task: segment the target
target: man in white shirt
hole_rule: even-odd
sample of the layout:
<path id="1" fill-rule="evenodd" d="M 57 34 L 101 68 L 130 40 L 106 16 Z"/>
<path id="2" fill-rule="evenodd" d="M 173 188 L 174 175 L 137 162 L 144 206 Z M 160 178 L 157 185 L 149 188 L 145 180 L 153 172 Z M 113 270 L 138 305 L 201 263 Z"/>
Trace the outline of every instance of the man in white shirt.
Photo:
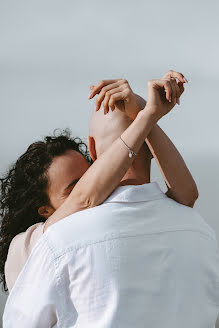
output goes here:
<path id="1" fill-rule="evenodd" d="M 10 294 L 4 315 L 5 328 L 16 327 L 38 327 L 42 328 L 57 327 L 65 328 L 76 327 L 114 328 L 167 327 L 184 327 L 200 328 L 213 327 L 219 312 L 219 261 L 218 248 L 215 233 L 196 211 L 188 206 L 181 205 L 163 193 L 157 183 L 147 181 L 147 177 L 140 168 L 143 167 L 144 157 L 139 156 L 127 173 L 120 185 L 101 205 L 69 216 L 48 228 L 36 245 L 16 282 Z M 93 116 L 91 127 L 90 152 L 94 159 L 101 154 L 117 133 L 110 122 L 112 114 L 105 117 L 99 112 Z M 97 133 L 97 125 L 106 133 L 105 138 Z M 111 125 L 112 132 L 109 138 L 108 130 Z"/>

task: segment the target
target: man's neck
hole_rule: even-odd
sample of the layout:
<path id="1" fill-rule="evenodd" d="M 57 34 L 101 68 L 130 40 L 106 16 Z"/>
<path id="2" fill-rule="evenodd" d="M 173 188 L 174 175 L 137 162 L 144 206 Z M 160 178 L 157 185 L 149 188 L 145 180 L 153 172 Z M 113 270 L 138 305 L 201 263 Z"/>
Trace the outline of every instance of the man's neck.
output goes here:
<path id="1" fill-rule="evenodd" d="M 128 185 L 139 185 L 143 184 L 150 183 L 150 167 L 145 167 L 145 166 L 140 170 L 141 169 L 137 170 L 135 168 L 131 167 L 130 168 L 122 179 L 119 184 L 119 186 Z"/>
<path id="2" fill-rule="evenodd" d="M 133 185 L 140 185 L 148 183 L 150 183 L 150 181 L 148 179 L 142 180 L 141 181 L 137 179 L 125 179 L 127 180 L 122 180 L 119 184 L 118 186 Z"/>
<path id="3" fill-rule="evenodd" d="M 151 155 L 149 149 L 145 146 L 147 145 L 143 145 L 134 161 L 131 166 L 128 170 L 125 175 L 120 182 L 119 186 L 126 185 L 140 185 L 148 183 L 150 183 L 150 179 L 151 161 Z"/>

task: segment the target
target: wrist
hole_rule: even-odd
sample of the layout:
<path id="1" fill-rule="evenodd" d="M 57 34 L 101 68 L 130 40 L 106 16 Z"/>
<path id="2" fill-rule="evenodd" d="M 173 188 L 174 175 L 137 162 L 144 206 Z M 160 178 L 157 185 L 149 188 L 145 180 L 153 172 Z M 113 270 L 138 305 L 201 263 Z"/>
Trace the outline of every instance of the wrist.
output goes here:
<path id="1" fill-rule="evenodd" d="M 156 108 L 153 106 L 146 105 L 142 111 L 137 114 L 141 116 L 143 117 L 141 118 L 145 118 L 152 122 L 154 125 L 158 122 L 161 117 L 160 116 L 157 112 L 157 108 Z"/>
<path id="2" fill-rule="evenodd" d="M 138 108 L 138 112 L 144 109 L 146 105 L 146 100 L 142 98 L 142 97 L 137 94 L 134 94 L 137 102 Z"/>

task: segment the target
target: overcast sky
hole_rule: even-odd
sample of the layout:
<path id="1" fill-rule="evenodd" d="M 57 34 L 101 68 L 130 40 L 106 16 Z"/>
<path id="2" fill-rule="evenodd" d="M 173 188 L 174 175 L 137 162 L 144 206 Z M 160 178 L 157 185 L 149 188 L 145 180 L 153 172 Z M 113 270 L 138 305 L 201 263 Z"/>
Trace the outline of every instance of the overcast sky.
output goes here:
<path id="1" fill-rule="evenodd" d="M 56 128 L 70 127 L 74 136 L 80 136 L 85 140 L 88 133 L 88 120 L 94 101 L 88 101 L 89 85 L 106 78 L 127 78 L 134 92 L 146 98 L 147 94 L 147 80 L 154 78 L 159 78 L 171 68 L 183 73 L 189 81 L 179 106 L 161 120 L 159 124 L 178 147 L 196 180 L 199 188 L 200 194 L 196 207 L 215 230 L 219 240 L 219 195 L 218 191 L 219 175 L 219 114 L 218 97 L 219 75 L 219 26 L 218 19 L 219 1 L 199 1 L 193 0 L 179 1 L 173 0 L 161 1 L 132 1 L 124 0 L 110 1 L 96 0 L 88 1 L 52 0 L 22 1 L 0 0 L 0 108 L 1 112 L 0 141 L 1 156 L 0 161 L 0 172 L 4 172 L 10 163 L 25 151 L 29 144 L 52 132 Z M 153 177 L 158 179 L 161 186 L 165 186 L 154 164 Z"/>

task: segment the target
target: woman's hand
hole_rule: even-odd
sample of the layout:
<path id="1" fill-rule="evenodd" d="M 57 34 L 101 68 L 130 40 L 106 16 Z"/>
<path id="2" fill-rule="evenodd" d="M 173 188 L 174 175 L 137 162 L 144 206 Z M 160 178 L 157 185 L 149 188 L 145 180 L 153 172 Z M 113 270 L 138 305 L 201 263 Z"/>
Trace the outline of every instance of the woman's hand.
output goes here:
<path id="1" fill-rule="evenodd" d="M 91 99 L 98 94 L 96 101 L 96 110 L 99 110 L 103 101 L 104 112 L 105 114 L 109 112 L 109 107 L 113 111 L 116 107 L 120 110 L 126 113 L 131 119 L 135 119 L 139 111 L 143 109 L 142 105 L 144 102 L 142 98 L 134 93 L 131 88 L 127 80 L 123 79 L 116 79 L 112 80 L 103 80 L 95 86 L 90 86 L 91 93 L 90 94 L 89 99 Z M 159 83 L 159 87 L 156 83 L 156 81 L 160 81 L 155 79 L 148 82 L 153 84 L 154 93 L 148 93 L 149 98 L 148 99 L 153 106 L 165 106 L 165 113 L 169 112 L 175 105 L 177 102 L 179 105 L 179 99 L 181 95 L 184 91 L 183 83 L 188 82 L 182 73 L 176 72 L 170 69 L 163 77 L 161 80 L 165 81 L 165 82 L 161 88 Z M 177 83 L 176 78 L 180 81 Z"/>
<path id="2" fill-rule="evenodd" d="M 113 111 L 116 107 L 120 110 L 126 113 L 130 118 L 135 119 L 139 111 L 143 109 L 140 103 L 138 96 L 134 94 L 127 80 L 123 79 L 116 79 L 112 80 L 103 80 L 99 82 L 96 86 L 90 86 L 91 93 L 88 99 L 92 99 L 95 95 L 99 94 L 96 100 L 96 110 L 97 112 L 100 108 L 103 101 L 104 112 L 105 114 L 109 112 L 109 107 Z"/>
<path id="3" fill-rule="evenodd" d="M 174 107 L 176 103 L 180 104 L 179 99 L 183 92 L 184 92 L 184 88 L 183 83 L 188 82 L 184 77 L 183 74 L 174 71 L 170 71 L 161 79 L 153 79 L 148 82 L 148 91 L 147 104 L 149 107 L 153 107 L 155 112 L 160 115 L 159 118 L 165 115 Z M 177 83 L 176 78 L 180 81 Z"/>

